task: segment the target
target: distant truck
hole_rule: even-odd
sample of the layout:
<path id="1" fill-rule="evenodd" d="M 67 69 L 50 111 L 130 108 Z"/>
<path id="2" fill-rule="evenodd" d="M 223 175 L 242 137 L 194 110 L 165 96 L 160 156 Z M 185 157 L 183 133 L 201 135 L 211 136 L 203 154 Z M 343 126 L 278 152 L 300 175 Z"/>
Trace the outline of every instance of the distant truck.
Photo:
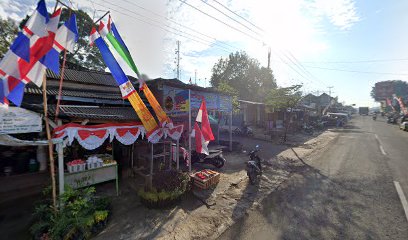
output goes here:
<path id="1" fill-rule="evenodd" d="M 359 114 L 362 115 L 368 115 L 369 113 L 369 107 L 359 107 Z"/>

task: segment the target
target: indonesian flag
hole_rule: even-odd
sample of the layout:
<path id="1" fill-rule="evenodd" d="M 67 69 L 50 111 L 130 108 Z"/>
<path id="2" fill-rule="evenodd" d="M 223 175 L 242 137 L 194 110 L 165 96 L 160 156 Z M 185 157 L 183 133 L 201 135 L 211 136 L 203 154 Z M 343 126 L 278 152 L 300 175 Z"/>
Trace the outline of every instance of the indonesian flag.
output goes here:
<path id="1" fill-rule="evenodd" d="M 194 129 L 191 135 L 193 137 L 195 137 L 196 149 L 197 152 L 206 154 L 207 155 L 209 154 L 208 147 L 209 142 L 214 140 L 215 139 L 213 135 L 208 116 L 205 99 L 203 99 L 201 103 L 201 105 L 197 115 L 196 120 L 194 127 Z M 201 125 L 201 130 L 198 124 L 200 121 Z"/>
<path id="2" fill-rule="evenodd" d="M 203 154 L 209 155 L 208 146 L 209 141 L 206 141 L 202 132 L 201 131 L 199 126 L 197 122 L 196 121 L 194 127 L 194 131 L 193 133 L 195 137 L 195 139 L 196 151 L 200 153 L 205 153 Z"/>
<path id="3" fill-rule="evenodd" d="M 209 142 L 209 141 L 213 141 L 215 139 L 213 135 L 209 120 L 207 111 L 205 99 L 203 99 L 201 103 L 200 108 L 197 115 L 196 120 L 196 122 L 201 122 L 202 132 L 205 140 Z"/>

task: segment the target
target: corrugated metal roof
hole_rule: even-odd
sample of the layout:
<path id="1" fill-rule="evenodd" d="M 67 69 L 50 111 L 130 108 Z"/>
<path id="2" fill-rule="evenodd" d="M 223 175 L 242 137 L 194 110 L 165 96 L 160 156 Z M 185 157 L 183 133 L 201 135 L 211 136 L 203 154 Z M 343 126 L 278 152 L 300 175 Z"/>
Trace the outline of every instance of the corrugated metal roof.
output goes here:
<path id="1" fill-rule="evenodd" d="M 92 106 L 70 105 L 60 105 L 60 109 L 59 114 L 60 117 L 79 118 L 85 119 L 86 118 L 90 119 L 107 120 L 125 120 L 138 121 L 139 119 L 136 114 L 132 107 L 108 107 Z M 48 105 L 49 113 L 51 116 L 55 116 L 56 105 Z"/>
<path id="2" fill-rule="evenodd" d="M 98 72 L 85 71 L 81 71 L 70 69 L 65 69 L 64 72 L 64 81 L 66 80 L 76 82 L 91 84 L 110 86 L 115 86 L 117 85 L 114 79 L 110 73 Z M 50 70 L 47 70 L 47 78 L 55 79 L 59 80 L 60 79 L 60 75 L 55 73 Z"/>
<path id="3" fill-rule="evenodd" d="M 110 99 L 115 100 L 122 100 L 122 96 L 118 90 L 118 93 L 112 93 L 100 92 L 92 91 L 92 89 L 88 89 L 83 91 L 67 90 L 62 89 L 62 96 L 78 97 L 89 98 Z M 42 94 L 42 90 L 36 86 L 30 85 L 32 86 L 26 86 L 25 91 L 25 93 L 40 95 Z M 58 94 L 59 89 L 53 88 L 48 88 L 47 91 L 47 95 L 55 96 L 59 95 Z"/>

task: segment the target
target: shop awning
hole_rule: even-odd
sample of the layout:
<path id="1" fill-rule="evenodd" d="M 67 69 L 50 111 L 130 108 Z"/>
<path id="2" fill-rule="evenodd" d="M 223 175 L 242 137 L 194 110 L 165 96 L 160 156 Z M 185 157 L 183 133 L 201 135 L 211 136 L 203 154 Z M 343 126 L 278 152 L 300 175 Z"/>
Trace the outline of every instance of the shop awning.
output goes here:
<path id="1" fill-rule="evenodd" d="M 131 122 L 127 123 L 113 123 L 93 125 L 83 125 L 72 123 L 60 126 L 54 129 L 54 140 L 61 140 L 68 139 L 68 145 L 71 145 L 75 138 L 84 149 L 92 150 L 101 146 L 108 138 L 110 142 L 115 138 L 124 145 L 132 145 L 140 136 L 143 138 L 146 132 L 146 131 L 141 122 Z M 183 126 L 182 125 L 171 128 L 161 128 L 158 136 L 166 138 L 168 136 L 175 140 L 179 139 L 183 131 Z"/>
<path id="2" fill-rule="evenodd" d="M 18 139 L 9 135 L 5 134 L 0 134 L 0 145 L 11 146 L 31 146 L 48 145 L 48 141 L 46 140 L 38 140 L 34 141 L 24 140 Z M 56 139 L 52 142 L 55 143 L 59 142 L 61 141 Z"/>

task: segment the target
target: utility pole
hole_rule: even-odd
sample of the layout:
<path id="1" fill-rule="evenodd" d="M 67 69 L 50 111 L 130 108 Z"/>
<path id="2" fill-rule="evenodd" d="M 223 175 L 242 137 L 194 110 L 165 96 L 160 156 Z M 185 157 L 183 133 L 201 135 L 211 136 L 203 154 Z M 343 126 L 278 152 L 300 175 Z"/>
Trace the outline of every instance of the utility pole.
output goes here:
<path id="1" fill-rule="evenodd" d="M 329 90 L 329 94 L 331 97 L 331 90 L 333 87 L 334 86 L 331 86 L 327 87 Z"/>
<path id="2" fill-rule="evenodd" d="M 197 70 L 195 70 L 195 85 L 197 85 Z"/>
<path id="3" fill-rule="evenodd" d="M 177 79 L 180 80 L 180 41 L 177 41 L 177 49 L 175 51 L 176 55 L 177 53 L 176 60 L 176 65 Z"/>
<path id="4" fill-rule="evenodd" d="M 270 63 L 271 53 L 271 49 L 269 46 L 268 51 L 268 65 L 267 66 L 269 70 L 270 68 Z"/>

